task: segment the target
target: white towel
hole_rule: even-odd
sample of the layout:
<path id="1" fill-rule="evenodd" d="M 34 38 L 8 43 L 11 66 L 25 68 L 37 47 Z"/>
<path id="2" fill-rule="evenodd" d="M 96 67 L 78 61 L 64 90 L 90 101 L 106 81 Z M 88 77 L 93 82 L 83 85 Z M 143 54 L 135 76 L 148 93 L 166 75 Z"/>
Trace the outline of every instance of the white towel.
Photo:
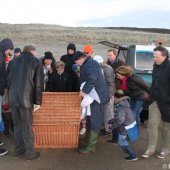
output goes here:
<path id="1" fill-rule="evenodd" d="M 81 120 L 86 116 L 90 116 L 91 114 L 90 104 L 95 100 L 100 104 L 100 99 L 94 87 L 90 92 L 90 93 L 85 95 L 81 103 L 82 111 L 81 116 Z M 86 82 L 85 82 L 81 84 L 80 89 L 81 90 L 82 90 Z"/>

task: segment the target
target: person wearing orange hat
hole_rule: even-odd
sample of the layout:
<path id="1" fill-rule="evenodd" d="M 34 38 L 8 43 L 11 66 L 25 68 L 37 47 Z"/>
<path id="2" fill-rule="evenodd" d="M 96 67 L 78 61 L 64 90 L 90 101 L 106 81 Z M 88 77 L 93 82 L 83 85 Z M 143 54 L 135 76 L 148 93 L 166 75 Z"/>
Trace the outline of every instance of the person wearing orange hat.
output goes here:
<path id="1" fill-rule="evenodd" d="M 88 57 L 93 57 L 93 53 L 94 53 L 92 45 L 88 44 L 84 46 L 83 49 L 84 54 Z"/>
<path id="2" fill-rule="evenodd" d="M 100 100 L 100 102 L 98 102 L 94 100 L 90 105 L 91 115 L 87 117 L 87 123 L 89 135 L 88 138 L 88 144 L 83 148 L 79 148 L 79 152 L 83 154 L 87 154 L 91 152 L 95 152 L 96 150 L 97 139 L 102 125 L 103 125 L 104 111 L 104 106 L 107 102 L 108 104 L 109 98 L 106 83 L 101 69 L 98 63 L 90 57 L 85 56 L 85 54 L 79 51 L 78 51 L 73 55 L 73 60 L 77 65 L 81 66 L 80 77 L 80 83 L 81 85 L 85 83 L 85 84 L 80 92 L 80 96 L 83 97 L 91 92 L 92 89 L 95 88 L 95 90 Z"/>

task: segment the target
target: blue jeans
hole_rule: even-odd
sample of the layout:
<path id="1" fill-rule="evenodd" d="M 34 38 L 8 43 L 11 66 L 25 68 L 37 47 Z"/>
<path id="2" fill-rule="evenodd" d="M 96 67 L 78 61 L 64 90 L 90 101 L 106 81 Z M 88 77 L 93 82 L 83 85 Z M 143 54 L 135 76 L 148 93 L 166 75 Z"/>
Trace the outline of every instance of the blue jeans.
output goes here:
<path id="1" fill-rule="evenodd" d="M 140 125 L 140 114 L 143 108 L 143 103 L 145 103 L 141 100 L 131 100 L 130 102 L 131 108 L 134 114 L 135 120 L 136 120 L 138 129 L 139 129 Z"/>
<path id="2" fill-rule="evenodd" d="M 126 139 L 127 137 L 128 136 L 124 135 L 119 134 L 118 139 L 118 143 L 122 148 L 126 146 L 130 146 L 129 145 Z"/>

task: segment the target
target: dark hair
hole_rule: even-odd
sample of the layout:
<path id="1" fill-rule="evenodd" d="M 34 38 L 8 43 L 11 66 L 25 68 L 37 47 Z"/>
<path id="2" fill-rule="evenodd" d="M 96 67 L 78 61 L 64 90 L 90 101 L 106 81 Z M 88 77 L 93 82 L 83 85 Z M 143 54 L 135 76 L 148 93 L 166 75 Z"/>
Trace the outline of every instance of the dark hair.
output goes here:
<path id="1" fill-rule="evenodd" d="M 23 52 L 28 52 L 29 54 L 32 50 L 36 50 L 35 46 L 31 45 L 26 45 L 23 50 Z"/>
<path id="2" fill-rule="evenodd" d="M 14 51 L 14 53 L 21 53 L 21 49 L 19 48 L 15 48 Z"/>
<path id="3" fill-rule="evenodd" d="M 159 47 L 154 48 L 154 51 L 160 51 L 162 55 L 163 56 L 167 58 L 169 58 L 169 53 L 167 49 L 161 46 L 157 46 Z"/>
<path id="4" fill-rule="evenodd" d="M 114 49 L 110 49 L 106 52 L 113 52 L 114 55 L 117 55 L 117 51 Z"/>
<path id="5" fill-rule="evenodd" d="M 76 50 L 76 48 L 75 44 L 71 43 L 69 43 L 67 47 L 67 51 L 71 49 L 72 50 L 75 52 Z"/>

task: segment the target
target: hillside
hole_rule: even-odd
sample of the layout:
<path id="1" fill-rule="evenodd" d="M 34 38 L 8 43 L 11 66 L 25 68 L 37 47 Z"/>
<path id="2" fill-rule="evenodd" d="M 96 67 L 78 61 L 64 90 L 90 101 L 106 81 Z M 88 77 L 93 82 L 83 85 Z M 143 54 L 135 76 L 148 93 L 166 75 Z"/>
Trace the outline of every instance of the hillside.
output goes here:
<path id="1" fill-rule="evenodd" d="M 59 59 L 61 55 L 65 54 L 68 43 L 72 42 L 76 44 L 78 50 L 83 50 L 83 45 L 89 43 L 93 45 L 95 53 L 100 55 L 106 58 L 106 53 L 109 47 L 107 47 L 98 43 L 100 41 L 106 40 L 114 43 L 121 44 L 148 44 L 152 42 L 156 42 L 160 36 L 164 38 L 166 46 L 170 46 L 170 33 L 162 29 L 158 31 L 152 29 L 130 28 L 117 28 L 113 27 L 105 28 L 97 27 L 99 28 L 91 27 L 66 27 L 55 25 L 33 24 L 0 24 L 0 40 L 7 37 L 12 39 L 14 43 L 15 47 L 23 48 L 27 44 L 34 44 L 36 47 L 38 52 L 38 56 L 43 56 L 45 51 L 51 51 L 54 55 L 56 59 Z"/>
<path id="2" fill-rule="evenodd" d="M 5 38 L 3 37 L 8 37 L 14 40 L 15 41 L 22 41 L 27 42 L 31 41 L 36 43 L 38 42 L 42 42 L 46 43 L 51 42 L 66 42 L 84 43 L 82 44 L 88 43 L 95 44 L 99 42 L 97 41 L 105 40 L 110 41 L 115 43 L 132 44 L 147 44 L 151 42 L 156 41 L 160 36 L 164 38 L 167 45 L 170 45 L 170 30 L 166 29 L 146 28 L 139 28 L 117 27 L 110 27 L 106 28 L 98 27 L 100 28 L 90 27 L 66 27 L 55 25 L 33 24 L 0 24 L 0 39 Z"/>

